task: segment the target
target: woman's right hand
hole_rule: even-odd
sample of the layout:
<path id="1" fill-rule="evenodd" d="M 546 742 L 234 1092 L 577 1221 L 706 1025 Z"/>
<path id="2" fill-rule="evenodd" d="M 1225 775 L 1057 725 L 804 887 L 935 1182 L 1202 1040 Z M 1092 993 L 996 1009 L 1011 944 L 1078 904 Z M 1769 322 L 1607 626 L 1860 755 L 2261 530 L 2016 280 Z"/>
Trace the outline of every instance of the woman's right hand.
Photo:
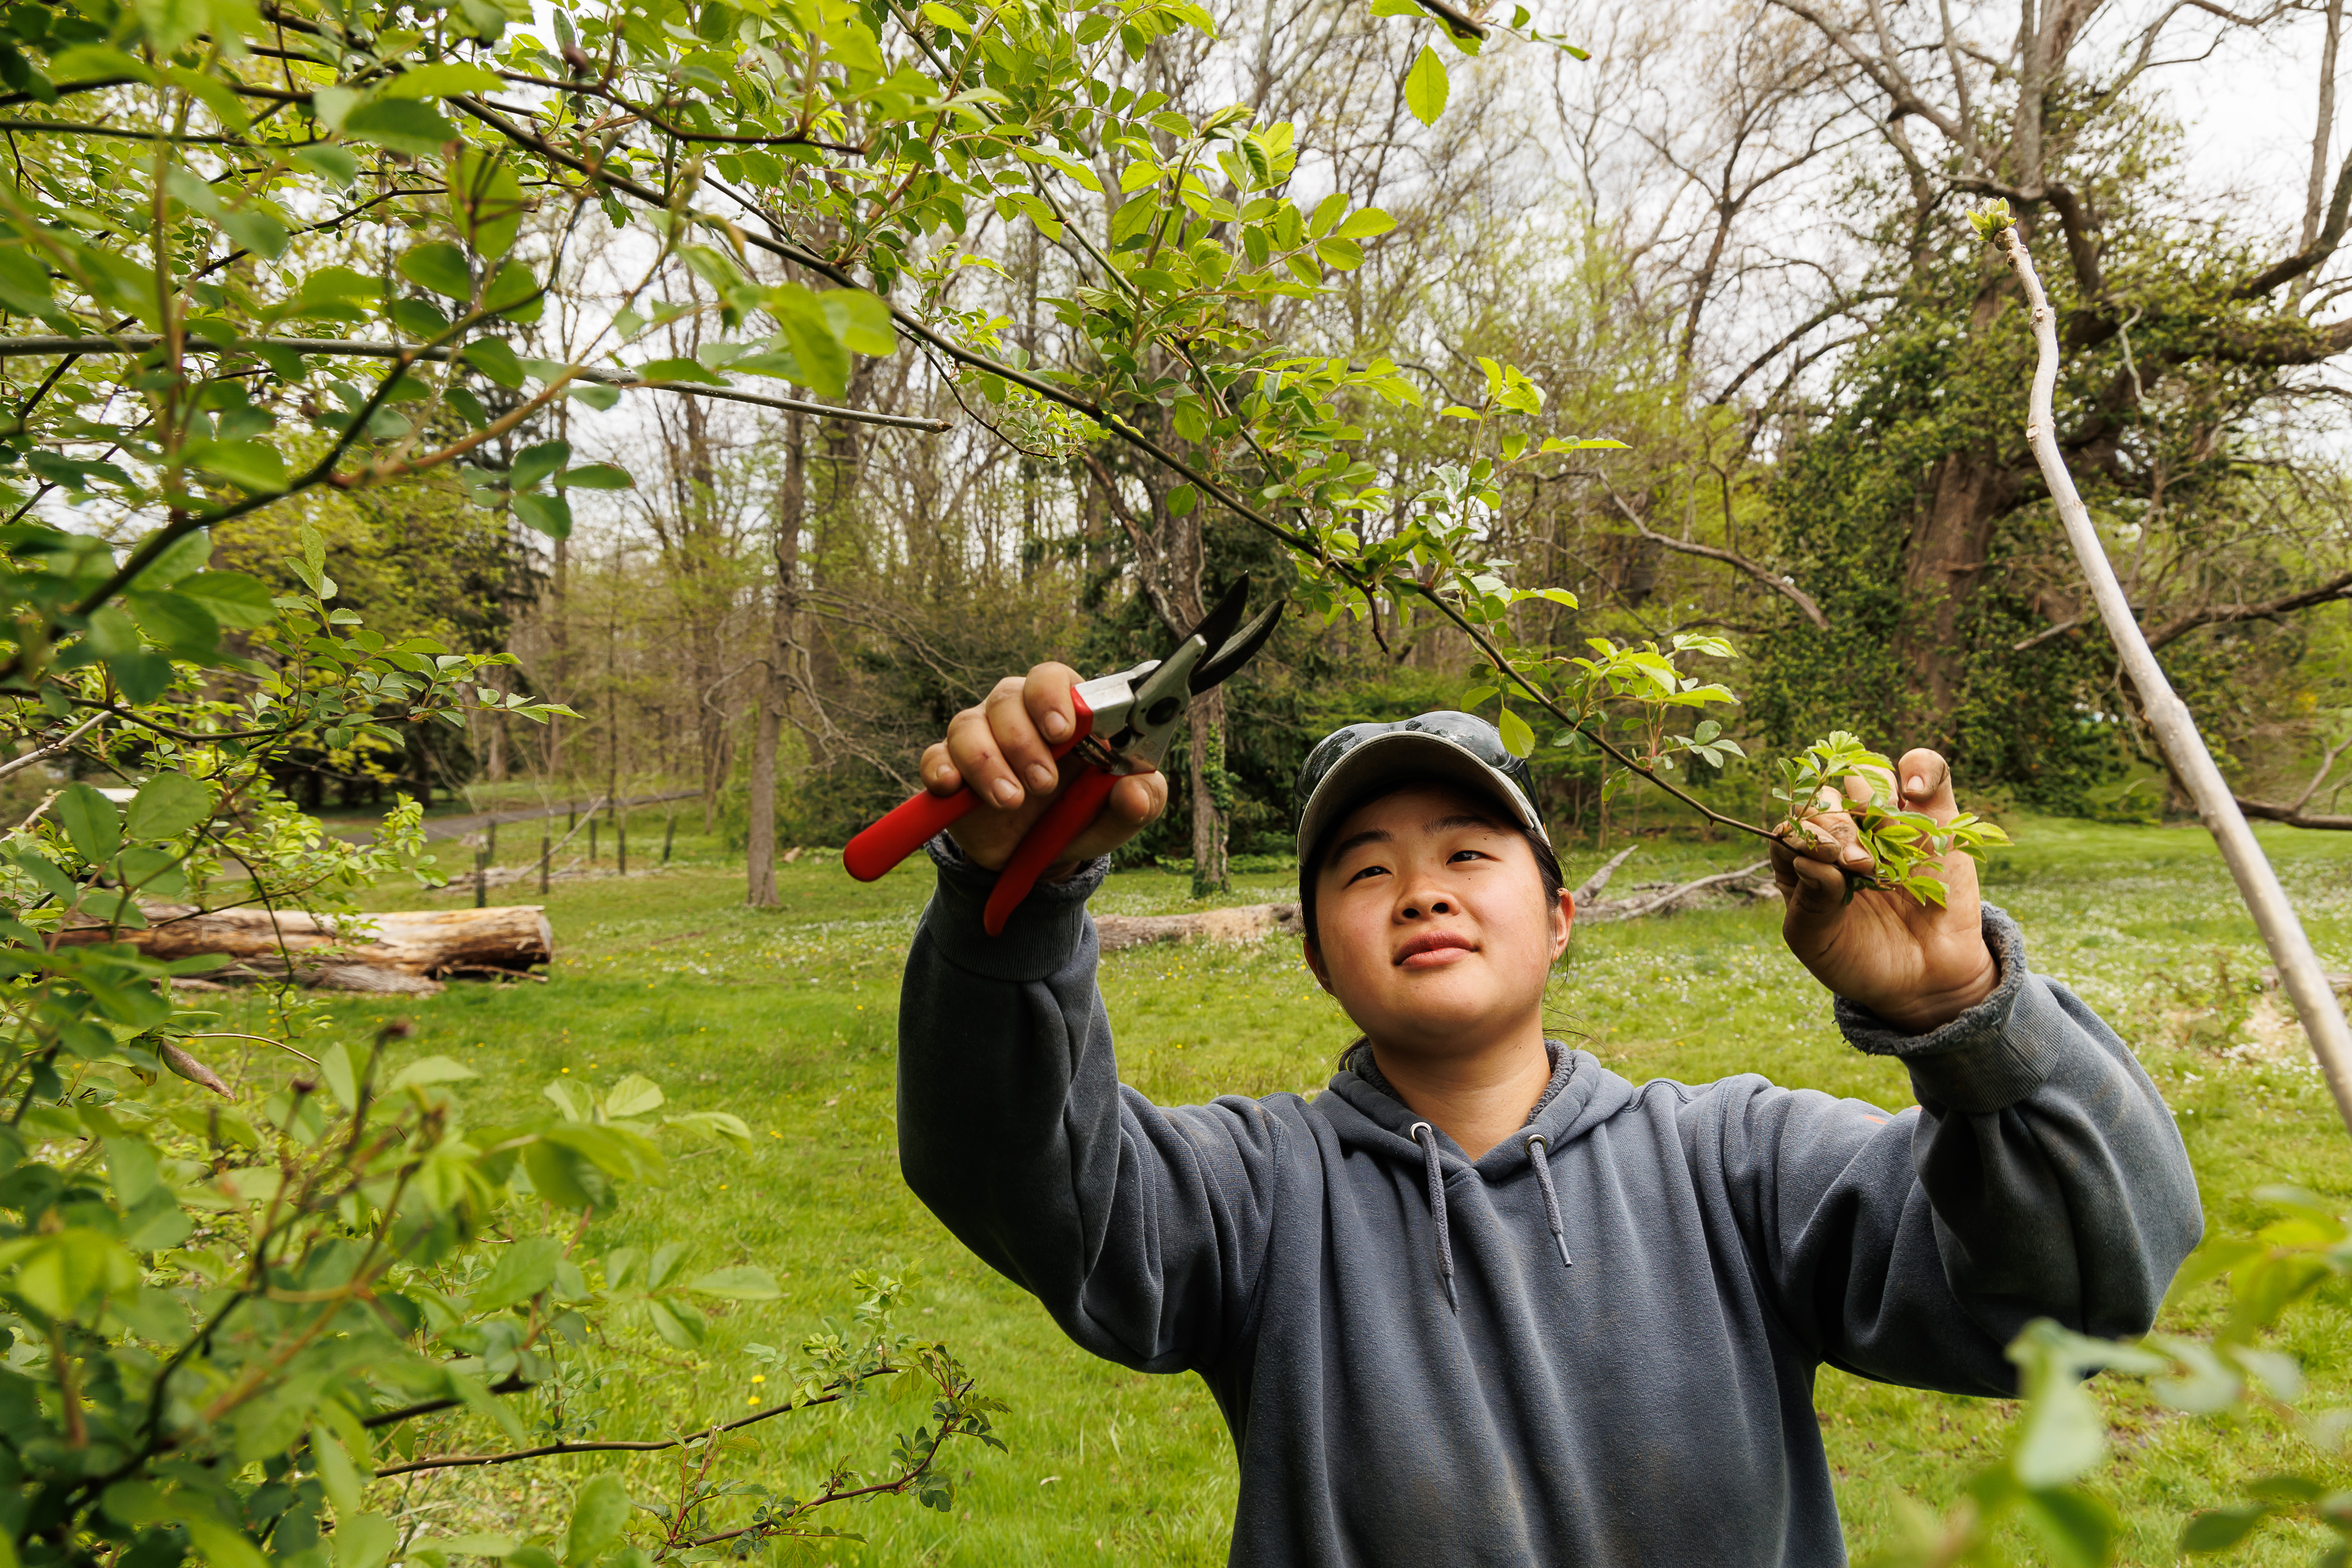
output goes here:
<path id="1" fill-rule="evenodd" d="M 986 870 L 1001 869 L 1010 859 L 1031 826 L 1044 814 L 1066 777 L 1086 764 L 1074 751 L 1058 764 L 1050 749 L 1071 734 L 1076 720 L 1070 691 L 1082 679 L 1068 666 L 1052 661 L 1033 667 L 1024 677 L 1006 677 L 979 705 L 959 712 L 950 721 L 945 740 L 925 750 L 920 773 L 927 791 L 944 797 L 969 784 L 980 803 L 949 830 L 967 858 Z M 1108 853 L 1160 816 L 1167 804 L 1166 776 L 1155 771 L 1121 778 L 1104 808 L 1041 879 L 1060 880 L 1081 864 Z"/>

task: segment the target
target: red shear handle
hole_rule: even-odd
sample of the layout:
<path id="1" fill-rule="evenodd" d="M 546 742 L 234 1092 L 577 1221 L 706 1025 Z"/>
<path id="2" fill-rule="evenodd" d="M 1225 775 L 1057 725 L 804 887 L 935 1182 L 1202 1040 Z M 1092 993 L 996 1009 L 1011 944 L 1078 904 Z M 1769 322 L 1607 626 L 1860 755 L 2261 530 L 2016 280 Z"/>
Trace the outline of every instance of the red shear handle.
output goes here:
<path id="1" fill-rule="evenodd" d="M 947 796 L 920 792 L 853 837 L 843 852 L 843 865 L 855 879 L 864 881 L 877 880 L 938 834 L 962 818 L 978 804 L 978 797 L 967 786 Z M 1074 689 L 1071 695 L 1076 717 L 1073 735 L 1050 748 L 1056 760 L 1091 733 L 1093 712 Z"/>
<path id="2" fill-rule="evenodd" d="M 843 853 L 843 865 L 856 880 L 876 880 L 935 836 L 963 817 L 979 801 L 968 787 L 946 797 L 920 792 L 850 839 Z"/>
<path id="3" fill-rule="evenodd" d="M 1001 874 L 984 908 L 983 928 L 989 935 L 1000 935 L 1012 912 L 1031 891 L 1038 877 L 1060 857 L 1070 843 L 1094 821 L 1122 776 L 1090 765 L 1075 777 L 1041 819 L 1033 826 Z"/>

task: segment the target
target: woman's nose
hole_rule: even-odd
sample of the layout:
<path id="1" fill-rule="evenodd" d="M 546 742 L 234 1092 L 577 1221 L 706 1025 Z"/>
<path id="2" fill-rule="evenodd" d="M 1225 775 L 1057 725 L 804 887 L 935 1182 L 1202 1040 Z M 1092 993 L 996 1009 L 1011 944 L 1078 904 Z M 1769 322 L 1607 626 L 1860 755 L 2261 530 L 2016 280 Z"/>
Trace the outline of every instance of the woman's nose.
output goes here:
<path id="1" fill-rule="evenodd" d="M 1428 914 L 1433 916 L 1454 912 L 1448 900 L 1441 898 L 1420 902 L 1407 904 L 1402 911 L 1402 917 L 1409 920 L 1422 918 L 1424 907 Z"/>

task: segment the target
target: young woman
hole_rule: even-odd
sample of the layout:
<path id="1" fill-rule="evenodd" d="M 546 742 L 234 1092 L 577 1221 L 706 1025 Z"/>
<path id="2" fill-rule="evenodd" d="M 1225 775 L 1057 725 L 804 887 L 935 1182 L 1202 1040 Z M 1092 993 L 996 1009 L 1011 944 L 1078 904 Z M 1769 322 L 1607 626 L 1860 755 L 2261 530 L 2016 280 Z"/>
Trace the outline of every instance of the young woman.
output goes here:
<path id="1" fill-rule="evenodd" d="M 1790 948 L 1829 990 L 1851 1043 L 1905 1062 L 1920 1105 L 1899 1114 L 1745 1075 L 1710 1084 L 1632 1083 L 1542 1034 L 1542 994 L 1575 916 L 1521 763 L 1482 720 L 1454 712 L 1338 731 L 1307 759 L 1298 843 L 1308 963 L 1364 1035 L 1322 1095 L 1160 1108 L 1119 1084 L 1085 906 L 1112 849 L 1164 807 L 1164 780 L 1132 777 L 995 939 L 980 923 L 992 878 L 1058 786 L 1047 745 L 1069 732 L 1072 670 L 1046 664 L 960 716 L 924 760 L 927 786 L 945 794 L 969 781 L 988 803 L 932 846 L 940 878 L 905 973 L 898 1095 L 902 1166 L 912 1189 L 979 1257 L 1034 1294 L 1076 1342 L 1126 1366 L 1202 1375 L 1229 1420 L 1242 1473 L 1231 1560 L 1245 1564 L 1841 1564 L 1844 1552 L 1811 1395 L 1815 1367 L 1972 1394 L 2014 1393 L 2003 1346 L 2037 1316 L 2099 1336 L 2143 1332 L 2202 1225 L 2194 1181 L 2170 1115 L 2126 1046 L 2063 986 L 2029 972 L 2018 927 L 1979 900 L 1971 860 L 1951 857 L 1944 910 L 1872 891 L 1847 900 L 1840 866 L 1868 867 L 1845 817 L 1774 859 Z M 1915 750 L 1897 769 L 1907 805 L 1948 820 L 1957 808 L 1943 760 Z"/>

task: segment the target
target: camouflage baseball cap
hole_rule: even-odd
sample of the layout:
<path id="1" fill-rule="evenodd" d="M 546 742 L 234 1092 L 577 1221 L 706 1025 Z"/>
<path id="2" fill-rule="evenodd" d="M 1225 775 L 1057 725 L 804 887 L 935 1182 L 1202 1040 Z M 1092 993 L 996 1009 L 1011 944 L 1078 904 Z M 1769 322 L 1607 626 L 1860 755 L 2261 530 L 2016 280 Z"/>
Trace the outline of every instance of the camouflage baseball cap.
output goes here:
<path id="1" fill-rule="evenodd" d="M 1332 732 L 1313 748 L 1302 767 L 1297 788 L 1302 805 L 1296 843 L 1302 868 L 1330 829 L 1359 803 L 1382 786 L 1407 780 L 1427 779 L 1456 784 L 1507 809 L 1510 817 L 1549 844 L 1549 837 L 1535 802 L 1531 773 L 1526 761 L 1509 753 L 1494 724 L 1469 713 L 1440 710 L 1398 722 L 1353 724 Z"/>

